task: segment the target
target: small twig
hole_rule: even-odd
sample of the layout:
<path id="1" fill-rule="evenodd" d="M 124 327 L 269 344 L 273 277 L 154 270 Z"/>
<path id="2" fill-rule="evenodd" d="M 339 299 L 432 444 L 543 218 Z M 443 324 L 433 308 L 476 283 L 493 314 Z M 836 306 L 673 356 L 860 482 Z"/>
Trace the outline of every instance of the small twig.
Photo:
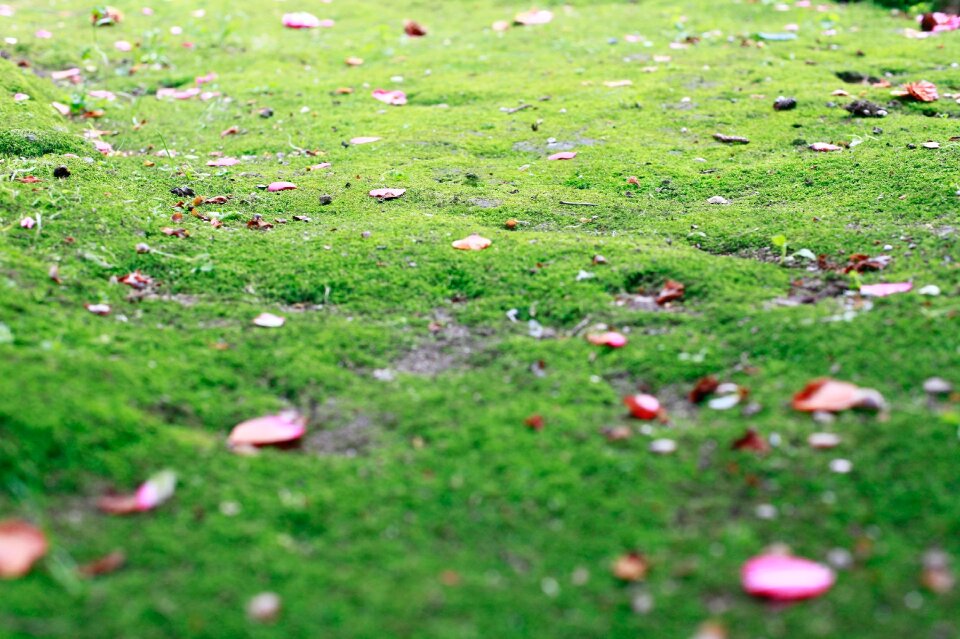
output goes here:
<path id="1" fill-rule="evenodd" d="M 501 107 L 501 111 L 508 114 L 512 114 L 532 107 L 532 104 L 524 104 L 513 108 Z"/>
<path id="2" fill-rule="evenodd" d="M 589 325 L 591 319 L 591 315 L 587 315 L 584 319 L 571 329 L 570 334 L 571 337 L 575 337 L 585 328 Z"/>
<path id="3" fill-rule="evenodd" d="M 584 202 L 580 202 L 560 201 L 560 204 L 564 205 L 577 206 L 591 206 L 589 207 L 600 206 L 596 203 Z"/>

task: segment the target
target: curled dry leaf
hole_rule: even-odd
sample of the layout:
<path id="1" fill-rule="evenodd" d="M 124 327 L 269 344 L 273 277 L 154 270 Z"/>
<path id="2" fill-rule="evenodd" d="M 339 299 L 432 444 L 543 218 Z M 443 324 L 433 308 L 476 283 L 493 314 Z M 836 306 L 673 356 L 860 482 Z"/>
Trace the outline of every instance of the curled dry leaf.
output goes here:
<path id="1" fill-rule="evenodd" d="M 396 90 L 374 89 L 371 94 L 373 98 L 386 104 L 394 106 L 401 106 L 407 104 L 407 97 L 404 91 Z"/>
<path id="2" fill-rule="evenodd" d="M 862 285 L 859 290 L 861 295 L 875 297 L 885 297 L 894 294 L 908 292 L 912 290 L 913 284 L 909 282 L 904 282 L 900 283 L 885 283 Z"/>
<path id="3" fill-rule="evenodd" d="M 117 495 L 113 494 L 101 496 L 97 502 L 97 506 L 100 510 L 109 514 L 122 515 L 148 511 L 153 509 L 170 499 L 175 491 L 177 478 L 175 473 L 170 470 L 164 470 L 154 475 L 139 487 L 135 493 Z"/>
<path id="4" fill-rule="evenodd" d="M 270 192 L 276 192 L 290 190 L 294 190 L 298 187 L 294 183 L 290 182 L 283 181 L 273 182 L 274 183 L 269 184 L 267 190 Z"/>
<path id="5" fill-rule="evenodd" d="M 632 416 L 638 419 L 647 420 L 652 420 L 658 417 L 661 407 L 659 400 L 652 394 L 637 394 L 629 395 L 623 399 L 623 403 L 629 410 Z"/>
<path id="6" fill-rule="evenodd" d="M 817 142 L 810 145 L 809 148 L 814 151 L 821 152 L 830 152 L 841 151 L 843 147 L 828 143 Z"/>
<path id="7" fill-rule="evenodd" d="M 285 322 L 285 318 L 269 313 L 265 312 L 260 314 L 253 319 L 253 324 L 259 327 L 266 328 L 278 328 L 283 326 Z"/>
<path id="8" fill-rule="evenodd" d="M 467 237 L 453 242 L 452 243 L 453 248 L 460 250 L 465 250 L 478 251 L 488 248 L 493 242 L 489 239 L 481 236 L 481 235 L 474 233 Z"/>
<path id="9" fill-rule="evenodd" d="M 745 563 L 741 572 L 741 579 L 744 590 L 750 595 L 781 601 L 793 601 L 815 597 L 826 593 L 835 583 L 835 573 L 828 567 L 807 559 L 779 554 L 766 554 L 754 557 Z"/>
<path id="10" fill-rule="evenodd" d="M 228 442 L 231 447 L 244 446 L 260 446 L 282 444 L 298 440 L 305 434 L 306 426 L 306 418 L 292 411 L 256 418 L 242 422 L 233 428 L 228 438 Z"/>
<path id="11" fill-rule="evenodd" d="M 369 192 L 369 196 L 382 200 L 396 199 L 402 196 L 406 191 L 406 189 L 396 188 L 384 188 L 380 189 L 374 189 Z"/>
<path id="12" fill-rule="evenodd" d="M 938 100 L 939 96 L 937 88 L 933 83 L 926 81 L 920 81 L 918 82 L 910 83 L 903 85 L 902 91 L 894 91 L 893 94 L 897 96 L 908 96 L 920 102 L 933 102 Z"/>
<path id="13" fill-rule="evenodd" d="M 627 337 L 621 333 L 614 331 L 607 331 L 605 332 L 588 334 L 587 339 L 591 344 L 613 348 L 619 348 L 625 346 L 628 342 Z"/>
<path id="14" fill-rule="evenodd" d="M 545 421 L 543 417 L 539 414 L 535 414 L 528 417 L 524 420 L 524 424 L 530 429 L 538 432 L 542 430 L 545 425 Z"/>
<path id="15" fill-rule="evenodd" d="M 631 552 L 617 558 L 613 564 L 612 569 L 613 575 L 618 579 L 622 581 L 635 582 L 644 580 L 649 570 L 649 562 L 642 554 L 635 552 Z"/>
<path id="16" fill-rule="evenodd" d="M 189 233 L 186 229 L 182 228 L 162 227 L 161 231 L 164 235 L 181 238 L 185 238 L 189 237 Z"/>
<path id="17" fill-rule="evenodd" d="M 153 279 L 151 277 L 144 274 L 139 270 L 136 270 L 117 280 L 120 283 L 129 286 L 134 289 L 141 290 L 153 283 Z"/>
<path id="18" fill-rule="evenodd" d="M 422 37 L 427 35 L 427 29 L 423 26 L 415 21 L 411 20 L 406 20 L 404 24 L 404 30 L 405 34 L 411 37 Z"/>
<path id="19" fill-rule="evenodd" d="M 528 26 L 541 25 L 546 24 L 552 21 L 554 16 L 552 12 L 548 10 L 539 10 L 535 8 L 528 11 L 517 14 L 514 19 L 514 23 L 519 25 Z"/>
<path id="20" fill-rule="evenodd" d="M 851 383 L 825 378 L 821 378 L 811 382 L 803 389 L 794 396 L 792 404 L 794 409 L 803 412 L 838 412 L 854 408 L 862 408 L 876 410 L 883 408 L 885 403 L 882 396 L 876 390 L 861 388 Z"/>
<path id="21" fill-rule="evenodd" d="M 719 386 L 719 381 L 715 376 L 712 375 L 699 379 L 688 395 L 690 403 L 698 404 L 702 402 L 716 391 Z"/>
<path id="22" fill-rule="evenodd" d="M 350 56 L 345 59 L 345 64 L 352 67 L 359 66 L 363 65 L 364 61 L 362 58 Z"/>
<path id="23" fill-rule="evenodd" d="M 89 578 L 115 572 L 124 566 L 126 562 L 126 556 L 123 551 L 117 550 L 104 556 L 78 567 L 78 572 L 82 577 Z"/>
<path id="24" fill-rule="evenodd" d="M 230 135 L 234 135 L 239 134 L 240 130 L 238 126 L 234 125 L 224 130 L 220 133 L 221 139 Z"/>
<path id="25" fill-rule="evenodd" d="M 29 573 L 33 565 L 46 554 L 48 547 L 48 542 L 43 532 L 31 524 L 20 519 L 11 519 L 0 522 L 0 578 L 9 579 L 21 577 Z"/>
<path id="26" fill-rule="evenodd" d="M 552 161 L 563 160 L 569 160 L 573 159 L 577 156 L 577 152 L 567 151 L 551 154 L 547 159 Z"/>
<path id="27" fill-rule="evenodd" d="M 760 453 L 766 453 L 770 451 L 770 446 L 766 439 L 761 436 L 754 428 L 749 428 L 745 434 L 733 442 L 732 449 L 737 450 L 751 450 Z"/>
<path id="28" fill-rule="evenodd" d="M 670 302 L 682 299 L 685 292 L 685 286 L 684 284 L 674 280 L 667 280 L 658 295 L 655 301 L 657 304 L 662 306 Z"/>

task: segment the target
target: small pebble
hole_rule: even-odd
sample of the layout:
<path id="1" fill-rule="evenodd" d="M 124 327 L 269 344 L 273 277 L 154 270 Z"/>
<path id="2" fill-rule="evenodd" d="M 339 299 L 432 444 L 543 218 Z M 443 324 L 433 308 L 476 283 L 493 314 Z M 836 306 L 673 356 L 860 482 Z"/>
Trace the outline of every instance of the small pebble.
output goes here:
<path id="1" fill-rule="evenodd" d="M 675 440 L 663 438 L 664 439 L 657 439 L 651 442 L 649 449 L 652 453 L 665 455 L 674 453 L 677 449 L 677 444 Z"/>
<path id="2" fill-rule="evenodd" d="M 713 196 L 707 200 L 707 203 L 717 205 L 727 205 L 731 203 L 728 200 L 721 196 Z"/>
<path id="3" fill-rule="evenodd" d="M 811 447 L 819 449 L 829 449 L 834 448 L 840 444 L 841 440 L 840 436 L 834 433 L 821 432 L 811 434 L 808 438 L 808 443 Z"/>
<path id="4" fill-rule="evenodd" d="M 773 108 L 778 111 L 785 111 L 794 109 L 797 105 L 796 99 L 789 97 L 780 96 L 774 101 Z"/>

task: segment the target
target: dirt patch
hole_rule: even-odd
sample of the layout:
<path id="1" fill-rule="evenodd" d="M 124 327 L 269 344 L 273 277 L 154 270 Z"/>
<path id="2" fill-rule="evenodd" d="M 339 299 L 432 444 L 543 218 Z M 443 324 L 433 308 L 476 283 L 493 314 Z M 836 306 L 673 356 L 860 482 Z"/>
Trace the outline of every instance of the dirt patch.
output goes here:
<path id="1" fill-rule="evenodd" d="M 502 201 L 494 199 L 480 198 L 473 198 L 468 201 L 473 205 L 482 208 L 496 208 L 502 205 Z"/>
<path id="2" fill-rule="evenodd" d="M 393 367 L 398 372 L 433 377 L 448 370 L 465 364 L 474 355 L 484 349 L 483 337 L 489 337 L 491 331 L 482 331 L 478 334 L 465 326 L 458 324 L 446 310 L 440 309 L 434 312 L 434 320 L 431 325 L 431 335 L 423 340 L 418 346 L 404 355 Z"/>
<path id="3" fill-rule="evenodd" d="M 574 150 L 579 147 L 596 145 L 602 143 L 599 140 L 577 136 L 574 140 L 559 140 L 552 138 L 548 139 L 546 145 L 540 142 L 526 141 L 517 142 L 513 146 L 513 150 L 518 151 L 536 153 L 552 153 L 560 151 L 567 151 Z"/>
<path id="4" fill-rule="evenodd" d="M 823 277 L 811 277 L 794 280 L 790 286 L 790 291 L 785 298 L 779 298 L 774 302 L 781 306 L 795 306 L 805 304 L 813 304 L 824 299 L 839 297 L 845 295 L 849 288 L 846 280 Z"/>
<path id="5" fill-rule="evenodd" d="M 360 411 L 343 411 L 334 400 L 328 400 L 325 404 L 315 407 L 311 416 L 311 427 L 302 443 L 302 450 L 317 455 L 354 457 L 365 453 L 376 444 L 380 434 L 385 428 L 394 424 L 395 420 L 393 416 L 388 414 L 376 416 Z"/>

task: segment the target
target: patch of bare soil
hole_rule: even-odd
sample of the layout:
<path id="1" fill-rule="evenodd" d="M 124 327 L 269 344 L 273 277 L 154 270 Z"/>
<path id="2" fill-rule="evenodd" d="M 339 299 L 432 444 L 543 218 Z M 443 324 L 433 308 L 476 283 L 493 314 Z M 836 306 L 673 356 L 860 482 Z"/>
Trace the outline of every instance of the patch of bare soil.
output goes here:
<path id="1" fill-rule="evenodd" d="M 474 355 L 484 349 L 485 338 L 489 338 L 492 331 L 473 331 L 465 326 L 458 324 L 446 310 L 439 309 L 434 312 L 434 320 L 431 324 L 431 334 L 394 364 L 394 370 L 398 372 L 433 377 L 448 370 L 465 364 Z"/>
<path id="2" fill-rule="evenodd" d="M 335 400 L 329 400 L 325 403 L 315 408 L 310 420 L 312 425 L 302 443 L 303 450 L 316 455 L 354 457 L 366 453 L 374 445 L 384 429 L 393 425 L 395 418 L 388 414 L 375 416 L 359 410 L 346 411 L 340 408 Z"/>

